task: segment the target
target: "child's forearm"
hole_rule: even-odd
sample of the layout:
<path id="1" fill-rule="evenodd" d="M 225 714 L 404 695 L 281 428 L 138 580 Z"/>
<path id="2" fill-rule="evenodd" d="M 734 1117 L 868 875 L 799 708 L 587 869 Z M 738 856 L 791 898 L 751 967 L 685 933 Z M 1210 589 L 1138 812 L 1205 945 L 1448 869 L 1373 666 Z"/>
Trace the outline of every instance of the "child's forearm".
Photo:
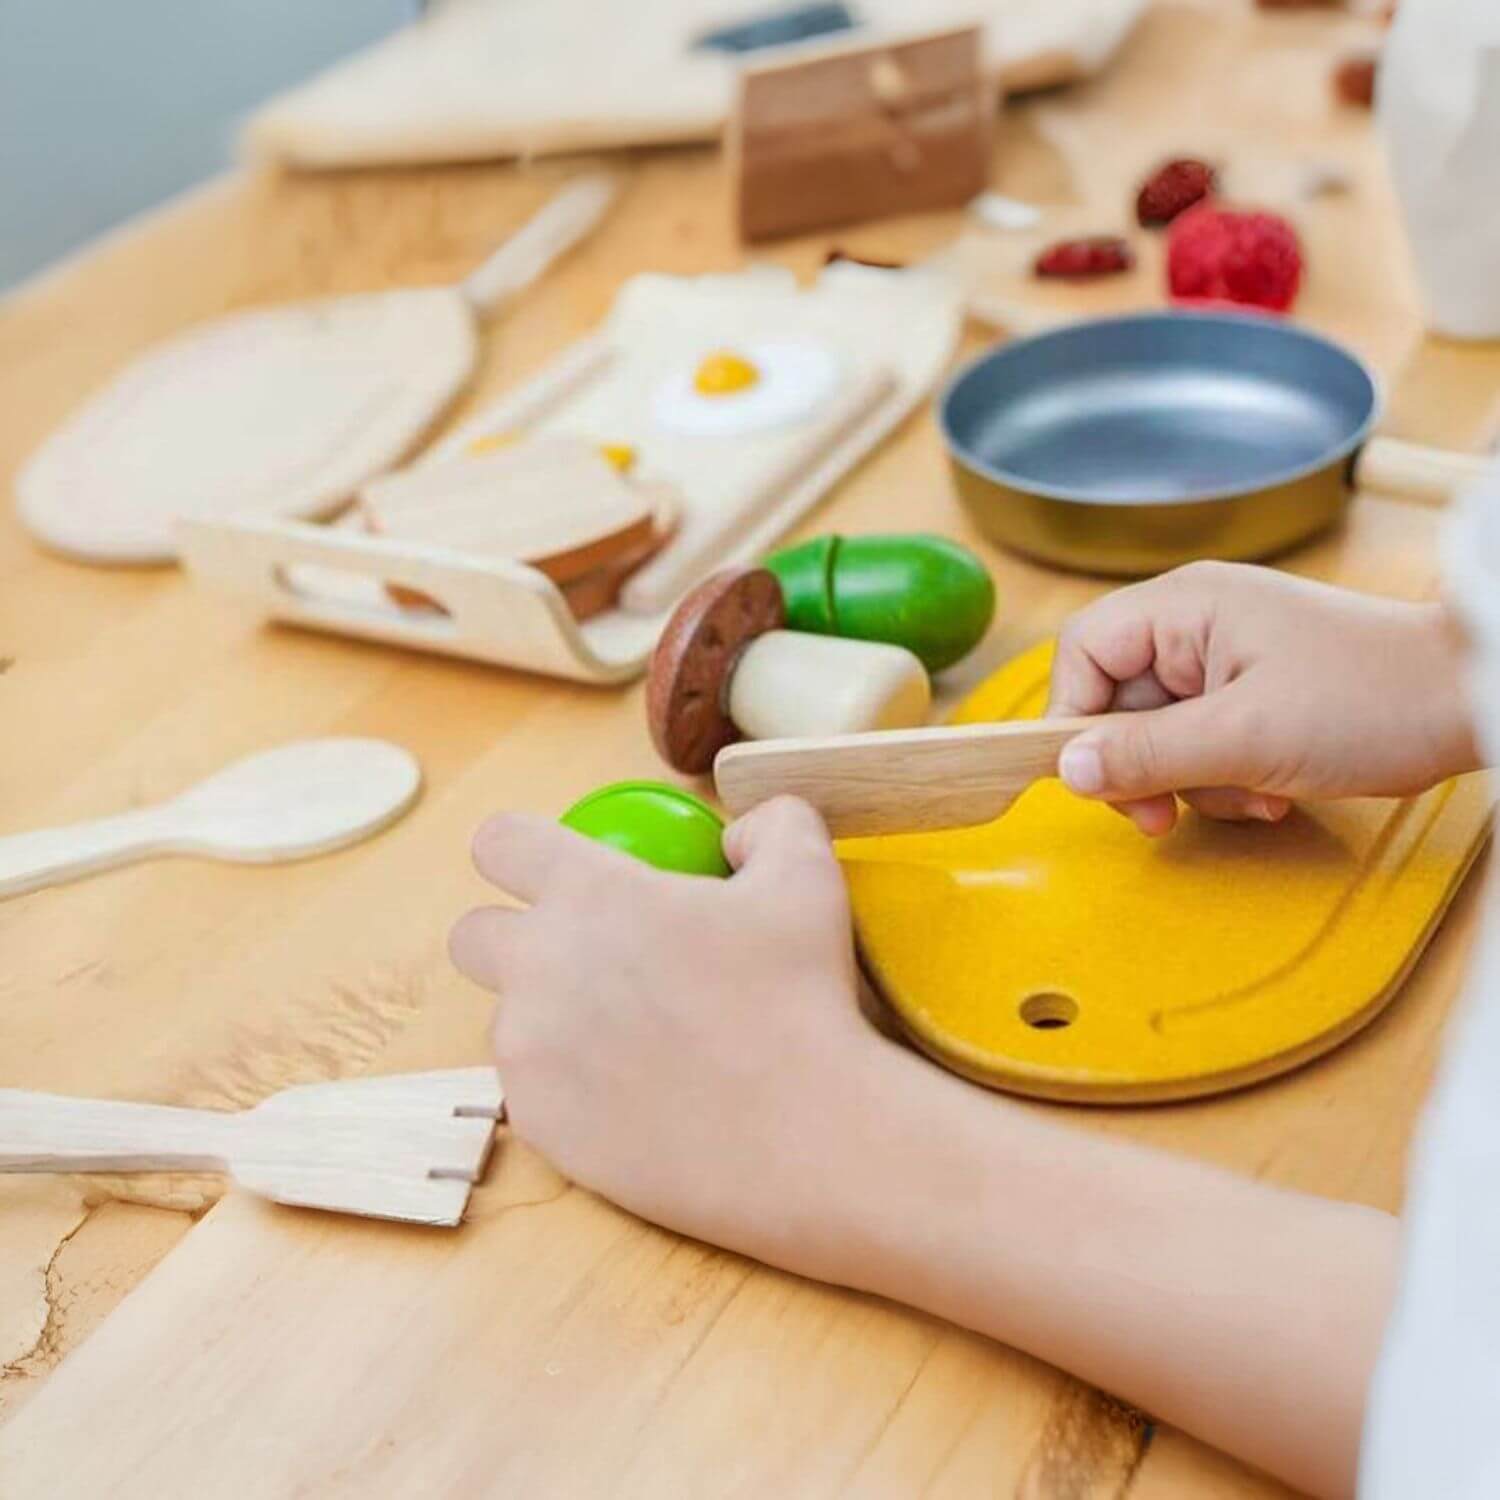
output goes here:
<path id="1" fill-rule="evenodd" d="M 1191 1161 L 1078 1131 L 1003 1099 L 990 1097 L 895 1054 L 884 1092 L 887 1107 L 866 1117 L 860 1155 L 880 1168 L 851 1177 L 856 1254 L 842 1279 L 973 1327 L 1080 1376 L 1317 1496 L 1352 1495 L 1364 1401 L 1395 1281 L 1397 1222 L 1376 1210 L 1286 1192 Z"/>

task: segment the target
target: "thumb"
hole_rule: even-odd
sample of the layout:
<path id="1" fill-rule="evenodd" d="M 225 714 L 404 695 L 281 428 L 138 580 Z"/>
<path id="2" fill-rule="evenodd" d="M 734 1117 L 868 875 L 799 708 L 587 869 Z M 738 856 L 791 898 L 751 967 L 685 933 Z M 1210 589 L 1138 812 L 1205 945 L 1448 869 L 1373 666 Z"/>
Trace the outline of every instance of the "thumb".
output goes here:
<path id="1" fill-rule="evenodd" d="M 807 803 L 792 796 L 779 796 L 757 806 L 730 826 L 723 840 L 724 853 L 737 871 L 762 873 L 773 876 L 793 866 L 826 865 L 837 868 L 830 838 L 820 815 Z"/>
<path id="2" fill-rule="evenodd" d="M 1229 786 L 1258 790 L 1261 777 L 1255 736 L 1239 728 L 1245 722 L 1226 692 L 1219 692 L 1144 711 L 1116 713 L 1105 723 L 1068 741 L 1059 758 L 1059 776 L 1070 789 L 1081 796 L 1111 801 L 1142 799 L 1196 788 Z"/>

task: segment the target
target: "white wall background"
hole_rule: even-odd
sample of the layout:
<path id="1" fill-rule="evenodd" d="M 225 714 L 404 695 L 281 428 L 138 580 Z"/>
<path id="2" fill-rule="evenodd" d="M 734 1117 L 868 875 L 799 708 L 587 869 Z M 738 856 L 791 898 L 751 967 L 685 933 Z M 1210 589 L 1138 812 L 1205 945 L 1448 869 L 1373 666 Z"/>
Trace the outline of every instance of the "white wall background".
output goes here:
<path id="1" fill-rule="evenodd" d="M 113 224 L 212 174 L 230 160 L 234 123 L 255 103 L 411 18 L 415 0 L 0 0 L 0 287 L 16 282 Z"/>

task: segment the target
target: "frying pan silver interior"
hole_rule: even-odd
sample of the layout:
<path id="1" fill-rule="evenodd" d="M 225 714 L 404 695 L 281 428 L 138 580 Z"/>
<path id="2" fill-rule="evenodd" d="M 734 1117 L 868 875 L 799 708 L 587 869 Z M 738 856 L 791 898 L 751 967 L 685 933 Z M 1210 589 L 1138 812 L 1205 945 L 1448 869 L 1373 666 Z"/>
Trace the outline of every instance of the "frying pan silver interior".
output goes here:
<path id="1" fill-rule="evenodd" d="M 1007 546 L 1061 565 L 1126 576 L 1151 573 L 1197 557 L 1260 558 L 1284 550 L 1338 521 L 1358 479 L 1435 500 L 1484 465 L 1477 456 L 1439 453 L 1386 439 L 1366 444 L 1380 411 L 1377 380 L 1359 358 L 1331 341 L 1286 321 L 1250 314 L 1173 311 L 1111 318 L 1070 325 L 988 350 L 958 374 L 939 402 L 939 416 L 961 499 L 985 534 Z"/>

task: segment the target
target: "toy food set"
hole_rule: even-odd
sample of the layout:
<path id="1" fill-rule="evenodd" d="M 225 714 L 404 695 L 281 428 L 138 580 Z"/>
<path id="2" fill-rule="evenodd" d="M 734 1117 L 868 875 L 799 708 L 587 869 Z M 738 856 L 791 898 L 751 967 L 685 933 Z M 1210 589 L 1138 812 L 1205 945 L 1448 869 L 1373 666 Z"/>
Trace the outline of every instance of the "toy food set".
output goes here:
<path id="1" fill-rule="evenodd" d="M 1008 92 L 1053 86 L 1093 75 L 1108 65 L 1146 10 L 1146 0 L 1014 0 L 977 6 L 964 0 L 860 0 L 846 8 L 853 27 L 843 26 L 838 6 L 747 4 L 742 0 L 653 0 L 649 8 L 574 0 L 436 0 L 418 21 L 274 100 L 253 115 L 244 137 L 250 151 L 307 168 L 524 157 L 616 146 L 716 140 L 731 113 L 740 63 L 795 56 L 809 48 L 850 41 L 887 44 L 904 40 L 915 30 L 982 24 L 982 71 Z"/>
<path id="2" fill-rule="evenodd" d="M 99 563 L 164 563 L 178 553 L 173 524 L 182 517 L 327 517 L 349 504 L 359 484 L 403 459 L 469 379 L 477 356 L 477 321 L 519 293 L 599 222 L 616 193 L 612 178 L 591 175 L 571 183 L 461 285 L 395 290 L 237 313 L 197 327 L 138 358 L 69 417 L 30 459 L 15 481 L 20 519 L 43 544 L 80 560 Z"/>
<path id="3" fill-rule="evenodd" d="M 758 568 L 734 567 L 713 575 L 685 598 L 668 622 L 652 658 L 647 687 L 647 718 L 657 750 L 672 768 L 692 775 L 707 772 L 719 751 L 739 738 L 815 737 L 913 726 L 925 721 L 932 696 L 928 673 L 942 670 L 968 653 L 981 639 L 993 616 L 994 590 L 988 574 L 974 554 L 944 538 L 928 535 L 875 535 L 851 538 L 824 536 L 772 555 Z"/>
<path id="4" fill-rule="evenodd" d="M 740 73 L 738 95 L 726 140 L 739 235 L 747 242 L 873 218 L 963 206 L 981 192 L 988 181 L 997 101 L 993 80 L 982 71 L 980 31 L 970 27 L 897 43 L 859 44 L 747 67 Z"/>
<path id="5" fill-rule="evenodd" d="M 803 290 L 789 273 L 768 269 L 696 277 L 638 276 L 624 285 L 602 330 L 567 349 L 538 375 L 458 427 L 411 466 L 365 487 L 364 510 L 380 531 L 257 520 L 184 521 L 178 529 L 185 562 L 201 578 L 249 597 L 274 619 L 587 681 L 619 682 L 640 674 L 671 609 L 688 590 L 716 568 L 757 558 L 934 389 L 962 326 L 961 292 L 949 276 L 921 271 L 885 271 L 840 261 Z M 593 589 L 590 602 L 564 592 Z"/>
<path id="6" fill-rule="evenodd" d="M 0 1173 L 41 1172 L 129 1174 L 160 1171 L 225 1172 L 241 1187 L 273 1202 L 446 1228 L 460 1223 L 473 1185 L 482 1178 L 504 1101 L 494 1068 L 476 1067 L 294 1086 L 238 1113 L 0 1089 Z"/>
<path id="7" fill-rule="evenodd" d="M 1102 1103 L 1162 1100 L 1214 1093 L 1282 1073 L 1334 1047 L 1366 1025 L 1392 1000 L 1438 923 L 1487 835 L 1492 796 L 1485 777 L 1464 777 L 1403 800 L 1363 799 L 1299 807 L 1280 825 L 1215 822 L 1190 813 L 1162 840 L 1145 840 L 1110 808 L 1075 797 L 1055 781 L 1032 786 L 1000 821 L 958 831 L 851 840 L 840 845 L 863 963 L 913 1042 L 946 1066 L 988 1085 L 1040 1097 Z M 959 726 L 1035 718 L 1045 703 L 1052 647 L 1045 643 L 1011 662 L 976 691 L 955 716 Z"/>

